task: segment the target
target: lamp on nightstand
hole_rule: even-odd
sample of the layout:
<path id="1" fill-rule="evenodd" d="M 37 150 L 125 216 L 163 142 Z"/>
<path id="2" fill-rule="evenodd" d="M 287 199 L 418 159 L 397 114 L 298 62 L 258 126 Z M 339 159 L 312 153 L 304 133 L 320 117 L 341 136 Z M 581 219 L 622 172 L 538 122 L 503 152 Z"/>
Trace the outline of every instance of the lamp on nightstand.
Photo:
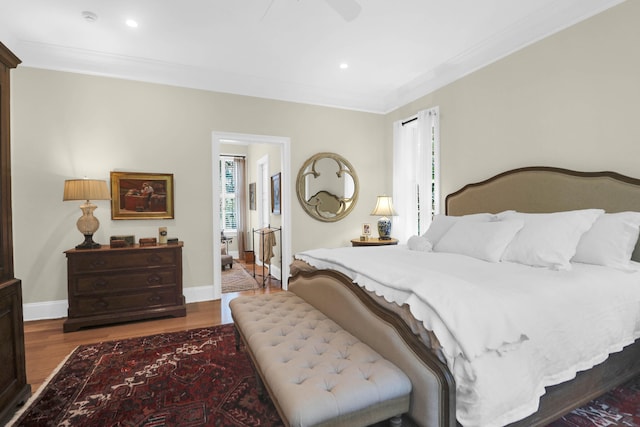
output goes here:
<path id="1" fill-rule="evenodd" d="M 377 196 L 377 203 L 370 215 L 381 216 L 377 223 L 379 238 L 382 240 L 390 240 L 391 229 L 392 223 L 389 217 L 392 216 L 397 215 L 393 207 L 392 198 L 389 196 Z"/>
<path id="2" fill-rule="evenodd" d="M 66 180 L 64 187 L 63 201 L 78 200 L 86 201 L 80 207 L 83 214 L 77 221 L 77 228 L 83 234 L 85 238 L 84 242 L 76 246 L 76 249 L 93 249 L 100 248 L 101 245 L 93 241 L 92 235 L 99 229 L 99 222 L 92 212 L 98 207 L 90 202 L 90 200 L 110 200 L 110 196 L 106 181 L 101 180 L 83 179 L 74 179 L 70 180 Z"/>

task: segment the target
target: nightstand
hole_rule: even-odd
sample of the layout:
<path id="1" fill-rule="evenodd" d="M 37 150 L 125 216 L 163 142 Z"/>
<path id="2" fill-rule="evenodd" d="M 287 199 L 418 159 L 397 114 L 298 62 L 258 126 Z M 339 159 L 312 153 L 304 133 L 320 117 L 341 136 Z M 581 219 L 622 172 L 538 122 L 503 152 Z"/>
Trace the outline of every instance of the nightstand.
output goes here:
<path id="1" fill-rule="evenodd" d="M 391 239 L 384 240 L 377 238 L 370 238 L 367 240 L 361 240 L 358 238 L 350 240 L 353 247 L 360 246 L 377 246 L 394 245 L 398 245 L 398 239 L 391 238 Z"/>

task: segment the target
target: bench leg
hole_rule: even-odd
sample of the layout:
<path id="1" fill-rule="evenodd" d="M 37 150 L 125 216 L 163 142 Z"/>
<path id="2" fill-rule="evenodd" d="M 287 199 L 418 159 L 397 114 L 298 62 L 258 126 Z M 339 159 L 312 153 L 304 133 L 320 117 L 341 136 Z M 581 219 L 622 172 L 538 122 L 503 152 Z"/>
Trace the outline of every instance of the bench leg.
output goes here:
<path id="1" fill-rule="evenodd" d="M 240 350 L 241 338 L 238 330 L 236 326 L 234 324 L 234 329 L 235 343 L 236 351 L 238 351 Z"/>
<path id="2" fill-rule="evenodd" d="M 261 378 L 256 369 L 255 371 L 255 375 L 257 386 L 257 390 L 258 396 L 260 401 L 264 403 L 267 399 L 265 395 L 265 388 Z"/>
<path id="3" fill-rule="evenodd" d="M 390 427 L 401 427 L 402 425 L 402 416 L 400 415 L 396 416 L 395 416 L 390 419 L 389 422 Z"/>

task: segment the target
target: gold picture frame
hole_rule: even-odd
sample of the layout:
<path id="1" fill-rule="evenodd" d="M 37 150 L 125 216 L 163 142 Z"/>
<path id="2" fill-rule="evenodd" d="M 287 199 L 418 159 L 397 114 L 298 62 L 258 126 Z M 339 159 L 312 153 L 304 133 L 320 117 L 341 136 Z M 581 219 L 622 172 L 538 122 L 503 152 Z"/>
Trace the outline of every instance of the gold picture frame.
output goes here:
<path id="1" fill-rule="evenodd" d="M 112 220 L 135 219 L 174 219 L 174 197 L 173 174 L 159 173 L 117 172 L 111 171 L 111 216 Z"/>

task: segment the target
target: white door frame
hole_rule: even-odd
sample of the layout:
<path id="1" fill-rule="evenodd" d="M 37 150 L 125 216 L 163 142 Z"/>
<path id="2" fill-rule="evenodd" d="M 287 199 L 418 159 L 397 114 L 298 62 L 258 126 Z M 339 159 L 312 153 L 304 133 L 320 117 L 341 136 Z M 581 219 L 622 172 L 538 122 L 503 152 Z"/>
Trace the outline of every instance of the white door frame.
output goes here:
<path id="1" fill-rule="evenodd" d="M 256 193 L 256 206 L 258 210 L 258 228 L 267 227 L 269 223 L 270 200 L 269 197 L 265 198 L 265 193 L 270 193 L 270 187 L 267 181 L 268 177 L 270 177 L 269 166 L 269 155 L 267 154 L 256 161 L 257 166 L 256 177 L 257 186 Z"/>
<path id="2" fill-rule="evenodd" d="M 281 223 L 282 229 L 281 254 L 282 262 L 281 281 L 283 289 L 287 289 L 287 280 L 289 276 L 289 264 L 292 257 L 291 232 L 291 215 L 292 211 L 291 200 L 291 150 L 289 137 L 271 136 L 213 131 L 212 136 L 212 165 L 216 165 L 219 160 L 220 152 L 220 144 L 244 144 L 250 143 L 269 144 L 280 144 L 282 174 L 281 179 Z M 213 267 L 213 289 L 214 299 L 221 299 L 221 271 L 220 267 L 221 259 L 220 223 L 215 219 L 219 218 L 219 197 L 213 197 Z M 218 190 L 220 178 L 216 166 L 212 171 L 212 188 Z"/>

